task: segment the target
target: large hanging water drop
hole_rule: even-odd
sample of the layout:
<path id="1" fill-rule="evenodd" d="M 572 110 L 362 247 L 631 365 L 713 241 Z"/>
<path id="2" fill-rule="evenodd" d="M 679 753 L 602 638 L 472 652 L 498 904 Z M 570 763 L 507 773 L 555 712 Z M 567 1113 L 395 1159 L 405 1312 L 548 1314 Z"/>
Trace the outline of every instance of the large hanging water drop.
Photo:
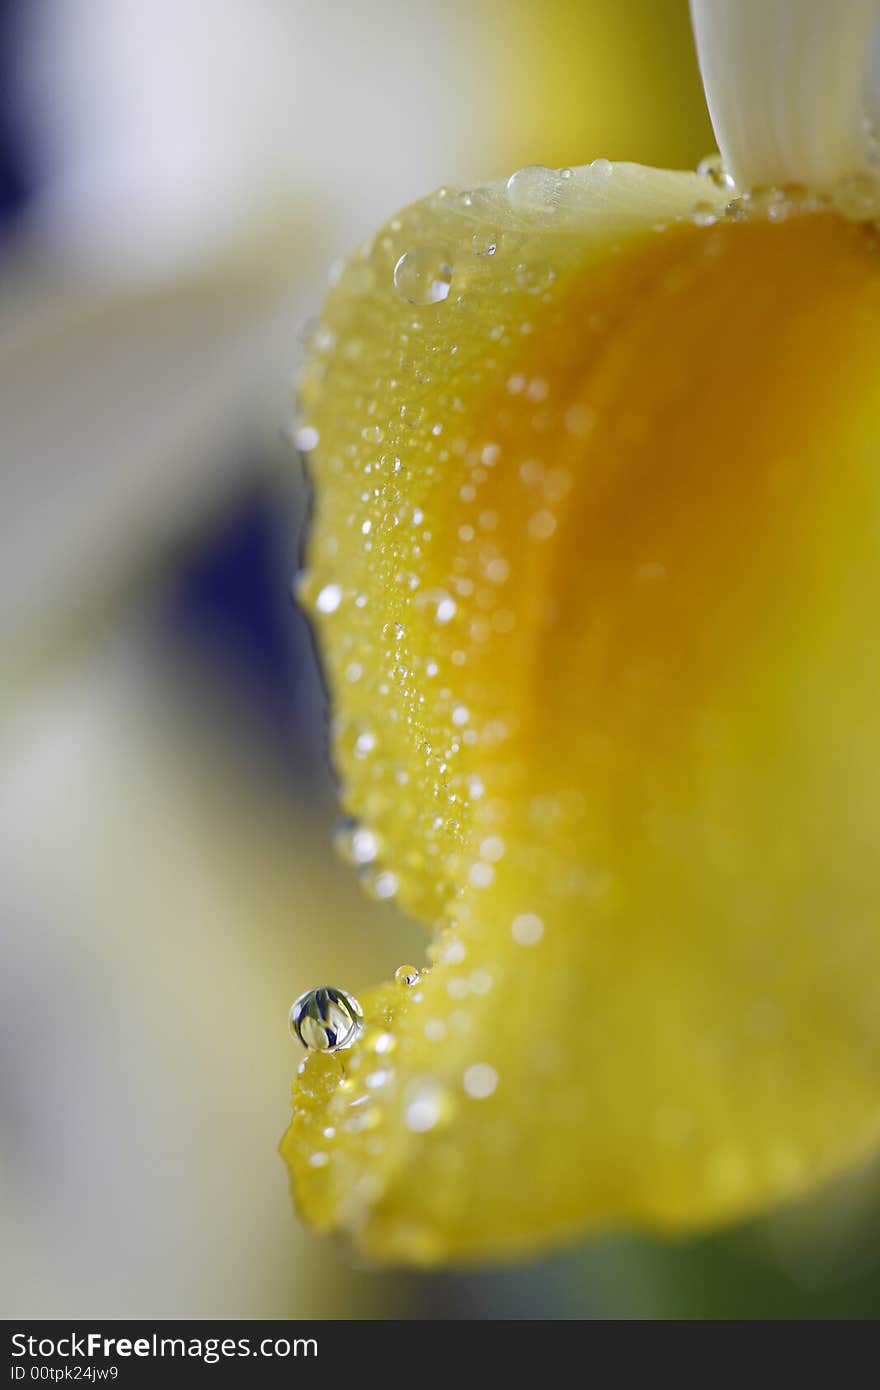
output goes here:
<path id="1" fill-rule="evenodd" d="M 334 1052 L 351 1047 L 361 1031 L 362 1008 L 354 997 L 337 988 L 328 986 L 310 990 L 301 995 L 291 1007 L 289 1021 L 290 1033 L 309 1050 Z"/>
<path id="2" fill-rule="evenodd" d="M 554 211 L 559 201 L 560 193 L 560 173 L 543 166 L 527 166 L 514 173 L 507 181 L 507 197 L 512 208 L 521 213 L 549 213 Z"/>
<path id="3" fill-rule="evenodd" d="M 450 291 L 453 271 L 449 258 L 441 249 L 431 246 L 423 246 L 406 252 L 400 257 L 395 266 L 393 275 L 394 285 L 399 295 L 409 303 L 418 306 L 427 306 L 445 301 Z"/>

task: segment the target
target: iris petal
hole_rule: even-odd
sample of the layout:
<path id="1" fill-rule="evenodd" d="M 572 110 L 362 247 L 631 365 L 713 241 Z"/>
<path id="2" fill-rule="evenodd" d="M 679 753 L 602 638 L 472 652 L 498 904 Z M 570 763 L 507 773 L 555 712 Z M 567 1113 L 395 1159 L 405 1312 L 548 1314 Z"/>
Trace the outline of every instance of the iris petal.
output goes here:
<path id="1" fill-rule="evenodd" d="M 880 653 L 871 597 L 878 587 L 880 264 L 872 232 L 827 214 L 709 226 L 719 201 L 704 179 L 598 167 L 565 178 L 532 170 L 521 189 L 435 197 L 396 218 L 348 268 L 330 300 L 302 386 L 317 500 L 304 596 L 315 617 L 332 697 L 334 753 L 347 807 L 375 837 L 374 875 L 433 931 L 429 972 L 364 996 L 364 1033 L 348 1054 L 309 1056 L 294 1087 L 294 1118 L 283 1145 L 300 1209 L 318 1228 L 348 1231 L 371 1256 L 421 1263 L 520 1253 L 589 1229 L 634 1224 L 677 1230 L 728 1220 L 800 1193 L 867 1152 L 880 1139 L 880 887 L 876 874 Z M 411 253 L 423 272 L 404 296 L 395 269 Z"/>

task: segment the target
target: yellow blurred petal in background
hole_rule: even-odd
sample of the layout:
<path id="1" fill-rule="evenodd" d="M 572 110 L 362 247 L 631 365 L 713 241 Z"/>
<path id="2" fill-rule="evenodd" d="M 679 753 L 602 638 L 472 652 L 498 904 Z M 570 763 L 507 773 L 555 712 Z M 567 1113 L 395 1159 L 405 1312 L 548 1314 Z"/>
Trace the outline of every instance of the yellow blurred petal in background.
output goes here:
<path id="1" fill-rule="evenodd" d="M 294 1119 L 282 1146 L 302 1212 L 318 1228 L 347 1230 L 371 1256 L 422 1263 L 519 1252 L 592 1228 L 635 1223 L 673 1230 L 730 1219 L 802 1192 L 870 1150 L 880 1136 L 880 1044 L 876 875 L 879 651 L 867 595 L 878 585 L 876 454 L 880 423 L 874 376 L 880 337 L 880 260 L 873 232 L 792 197 L 743 222 L 720 217 L 729 192 L 709 178 L 597 162 L 576 172 L 525 169 L 500 188 L 440 193 L 396 217 L 349 264 L 330 298 L 303 377 L 301 443 L 312 459 L 317 509 L 303 594 L 317 624 L 331 695 L 334 753 L 348 808 L 363 830 L 355 855 L 378 897 L 392 897 L 435 929 L 428 972 L 362 996 L 366 1028 L 352 1052 L 307 1057 L 294 1090 Z"/>
<path id="2" fill-rule="evenodd" d="M 493 139 L 493 158 L 499 170 L 534 161 L 563 165 L 578 163 L 599 154 L 616 159 L 637 158 L 646 165 L 689 167 L 714 145 L 696 63 L 687 5 L 676 0 L 554 0 L 492 0 L 480 29 L 490 38 L 484 57 L 493 79 L 487 90 L 486 128 L 493 133 L 502 91 L 516 97 L 506 103 L 503 137 Z"/>

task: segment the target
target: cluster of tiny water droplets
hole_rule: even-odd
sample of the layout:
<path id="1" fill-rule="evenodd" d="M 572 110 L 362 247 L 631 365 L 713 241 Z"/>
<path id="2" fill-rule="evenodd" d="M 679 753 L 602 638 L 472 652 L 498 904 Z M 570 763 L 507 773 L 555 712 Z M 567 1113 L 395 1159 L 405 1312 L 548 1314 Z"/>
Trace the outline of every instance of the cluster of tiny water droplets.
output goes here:
<path id="1" fill-rule="evenodd" d="M 691 216 L 692 223 L 699 226 L 711 226 L 720 220 L 735 221 L 758 219 L 781 222 L 800 215 L 833 210 L 849 221 L 864 223 L 880 220 L 880 161 L 877 156 L 876 137 L 872 132 L 868 144 L 869 155 L 866 166 L 842 176 L 829 194 L 821 194 L 800 185 L 770 186 L 737 191 L 733 178 L 725 171 L 720 155 L 713 153 L 700 162 L 697 171 L 711 189 L 713 196 L 695 201 Z M 719 207 L 716 195 L 719 191 L 729 194 L 726 203 Z"/>
<path id="2" fill-rule="evenodd" d="M 576 260 L 576 243 L 564 235 L 526 249 L 520 229 L 521 214 L 539 204 L 557 208 L 572 171 L 524 170 L 491 196 L 442 191 L 394 219 L 340 273 L 300 382 L 301 417 L 296 442 L 308 452 L 320 503 L 298 594 L 320 625 L 331 696 L 331 745 L 350 820 L 339 831 L 338 845 L 376 897 L 398 897 L 420 917 L 444 922 L 462 885 L 489 886 L 495 867 L 470 849 L 474 818 L 492 820 L 480 769 L 510 734 L 507 689 L 492 674 L 488 652 L 516 634 L 517 608 L 510 598 L 518 556 L 508 543 L 493 474 L 511 471 L 530 503 L 522 540 L 528 545 L 551 541 L 571 479 L 548 459 L 541 463 L 541 439 L 556 410 L 547 380 L 516 371 L 540 325 L 551 318 L 566 269 Z M 495 394 L 528 422 L 521 459 L 502 458 L 502 447 L 473 415 L 474 404 Z M 574 414 L 571 432 L 589 431 L 589 416 Z M 589 176 L 603 183 L 607 171 L 600 169 Z M 449 492 L 458 504 L 451 518 Z"/>
<path id="3" fill-rule="evenodd" d="M 559 434 L 575 449 L 592 434 L 596 416 L 588 403 L 557 399 L 552 379 L 531 367 L 535 337 L 552 337 L 554 318 L 563 312 L 566 274 L 579 272 L 588 256 L 583 235 L 572 237 L 567 211 L 591 198 L 603 209 L 615 182 L 613 165 L 600 159 L 583 171 L 525 168 L 500 188 L 472 194 L 443 191 L 394 219 L 344 268 L 320 326 L 299 388 L 320 507 L 299 592 L 319 621 L 332 696 L 332 746 L 351 820 L 340 832 L 339 845 L 376 897 L 399 898 L 416 916 L 440 924 L 460 919 L 462 897 L 493 887 L 508 847 L 496 830 L 501 811 L 491 788 L 493 767 L 504 768 L 505 746 L 515 732 L 509 683 L 503 675 L 532 629 L 558 622 L 557 605 L 528 578 L 556 542 L 575 479 L 556 455 Z M 564 816 L 538 795 L 533 827 L 552 841 Z M 524 217 L 542 226 L 540 238 L 523 236 Z"/>
<path id="4" fill-rule="evenodd" d="M 801 185 L 770 186 L 738 191 L 733 179 L 725 170 L 720 156 L 716 152 L 700 162 L 697 173 L 706 183 L 708 197 L 696 200 L 690 218 L 696 226 L 711 226 L 720 221 L 740 221 L 758 219 L 781 222 L 809 213 L 834 210 L 851 222 L 872 222 L 880 218 L 880 179 L 875 155 L 867 166 L 841 178 L 830 194 L 820 194 Z M 727 200 L 719 204 L 718 194 L 727 194 Z"/>
<path id="5" fill-rule="evenodd" d="M 488 1105 L 504 1082 L 501 1069 L 472 1038 L 466 988 L 455 996 L 455 1006 L 443 1014 L 426 996 L 425 986 L 432 974 L 432 968 L 404 965 L 397 970 L 394 980 L 371 996 L 366 1020 L 358 1019 L 358 1045 L 354 1050 L 325 1044 L 323 1033 L 304 1039 L 292 1020 L 292 1029 L 312 1053 L 300 1064 L 296 1090 L 293 1128 L 306 1138 L 296 1149 L 309 1183 L 334 1191 L 338 1196 L 337 1224 L 353 1232 L 358 1231 L 385 1194 L 384 1172 L 392 1168 L 394 1151 L 407 1141 L 443 1137 L 463 1108 Z M 491 987 L 488 970 L 467 970 L 467 950 L 448 933 L 433 954 L 452 968 L 454 981 L 469 980 L 474 995 L 485 995 Z M 432 1145 L 420 1163 L 425 1183 L 438 1190 L 461 1155 Z M 436 1063 L 431 1064 L 431 1049 L 447 1040 L 457 1043 L 459 1054 L 451 1068 L 443 1065 L 443 1049 L 438 1047 Z M 342 991 L 310 991 L 295 1006 L 297 1020 L 311 1009 L 314 995 L 331 993 L 345 1000 Z M 495 1115 L 493 1130 L 503 1137 L 507 1122 Z M 430 1227 L 426 1227 L 419 1240 L 429 1239 Z M 435 1230 L 430 1239 L 442 1239 Z"/>
<path id="6" fill-rule="evenodd" d="M 707 184 L 707 196 L 696 201 L 692 209 L 691 220 L 696 226 L 709 227 L 720 221 L 741 221 L 753 218 L 761 218 L 772 221 L 781 221 L 828 204 L 803 188 L 794 186 L 758 188 L 739 191 L 732 176 L 726 171 L 721 156 L 716 152 L 705 157 L 698 166 L 697 173 Z"/>
<path id="7" fill-rule="evenodd" d="M 597 1059 L 619 1023 L 620 999 L 606 988 L 620 926 L 617 905 L 634 887 L 605 868 L 586 766 L 601 772 L 615 751 L 587 726 L 573 753 L 584 759 L 572 777 L 542 778 L 540 711 L 525 732 L 513 723 L 529 703 L 515 685 L 524 669 L 537 679 L 542 628 L 564 632 L 549 563 L 559 545 L 572 544 L 579 450 L 604 424 L 601 401 L 575 389 L 551 349 L 570 275 L 587 264 L 583 235 L 571 237 L 570 208 L 616 183 L 615 170 L 601 165 L 585 175 L 530 171 L 492 194 L 445 193 L 396 219 L 342 271 L 326 316 L 312 336 L 296 442 L 310 457 L 320 493 L 302 595 L 318 623 L 333 700 L 333 748 L 352 820 L 339 829 L 340 848 L 373 890 L 440 924 L 425 967 L 406 965 L 370 999 L 353 1048 L 337 1045 L 346 1035 L 345 1009 L 321 1019 L 296 1083 L 293 1152 L 325 1218 L 357 1232 L 368 1219 L 396 1220 L 400 1191 L 381 1213 L 385 1176 L 411 1169 L 438 1218 L 395 1231 L 394 1249 L 428 1261 L 443 1253 L 443 1231 L 461 1227 L 461 1201 L 516 1200 L 514 1188 L 497 1182 L 500 1166 L 534 1168 L 550 1190 L 583 1150 L 585 1107 L 566 1105 L 572 1035 L 594 1037 Z M 759 190 L 740 196 L 707 173 L 694 175 L 676 216 L 709 226 L 714 218 L 779 220 L 821 206 L 861 222 L 873 220 L 872 188 L 852 180 L 823 201 L 797 189 Z M 648 1099 L 635 1161 L 642 1167 L 704 1140 L 686 1096 Z M 707 1151 L 703 1180 L 716 1192 L 746 1190 L 752 1156 L 734 1141 Z M 632 556 L 632 585 L 648 604 L 677 580 L 664 555 L 647 551 Z M 784 1012 L 772 998 L 750 1012 L 734 1042 L 756 1047 L 786 1025 Z M 554 1022 L 527 1027 L 531 969 L 539 963 Z M 602 339 L 602 307 L 588 302 L 575 345 L 588 358 L 592 330 Z M 573 973 L 560 928 L 582 924 L 590 942 Z M 766 1162 L 786 1179 L 799 1160 L 796 1148 L 780 1142 Z M 710 1034 L 700 1042 L 706 1065 L 718 1068 L 732 1040 Z M 553 1122 L 536 1133 L 534 1088 L 546 1084 Z M 531 749 L 528 782 L 518 781 L 512 746 Z M 565 730 L 580 708 L 576 690 L 560 717 Z M 532 218 L 543 228 L 541 245 L 522 229 Z M 657 836 L 678 828 L 658 821 Z"/>
<path id="8" fill-rule="evenodd" d="M 405 964 L 372 1001 L 358 1046 L 342 1058 L 308 1058 L 299 1082 L 303 1098 L 319 1092 L 322 1130 L 308 1140 L 315 1181 L 342 1184 L 352 1195 L 348 1222 L 354 1229 L 380 1198 L 369 1163 L 407 1135 L 442 1135 L 462 1106 L 491 1106 L 506 1085 L 503 1067 L 479 1041 L 478 1012 L 503 1008 L 507 951 L 528 967 L 537 954 L 559 950 L 551 913 L 535 891 L 516 898 L 498 928 L 497 950 L 481 942 L 483 900 L 504 892 L 509 879 L 551 886 L 554 900 L 573 898 L 611 912 L 615 889 L 602 868 L 577 854 L 587 809 L 582 793 L 522 774 L 512 755 L 522 703 L 510 685 L 530 664 L 535 636 L 561 622 L 557 595 L 541 580 L 564 537 L 577 485 L 576 460 L 597 427 L 597 405 L 560 386 L 573 366 L 554 339 L 565 318 L 567 286 L 589 264 L 592 221 L 578 222 L 574 209 L 595 208 L 596 246 L 604 259 L 619 250 L 607 228 L 643 230 L 638 177 L 634 175 L 615 206 L 616 169 L 601 159 L 584 171 L 525 169 L 499 188 L 469 194 L 444 190 L 395 218 L 343 269 L 316 334 L 300 385 L 300 447 L 309 449 L 318 505 L 299 594 L 316 621 L 331 695 L 331 746 L 349 819 L 338 830 L 338 847 L 376 896 L 399 899 L 408 912 L 438 927 L 427 968 Z M 425 1052 L 453 1040 L 459 1065 L 454 1075 L 425 1061 Z M 601 311 L 580 323 L 584 349 L 606 329 Z M 694 175 L 675 212 L 684 221 L 702 191 Z M 547 1067 L 562 1066 L 561 1043 L 541 1040 Z M 649 555 L 639 583 L 659 583 Z M 706 196 L 723 209 L 723 189 Z M 302 1125 L 320 1123 L 303 1111 Z"/>
<path id="9" fill-rule="evenodd" d="M 841 179 L 834 189 L 832 200 L 835 210 L 848 220 L 859 222 L 873 222 L 880 219 L 880 176 L 875 169 L 866 169 Z"/>
<path id="10" fill-rule="evenodd" d="M 302 1098 L 320 1090 L 322 1127 L 309 1141 L 311 1181 L 346 1184 L 353 1228 L 382 1196 L 377 1187 L 359 1188 L 354 1151 L 367 1166 L 397 1134 L 441 1135 L 462 1105 L 487 1105 L 504 1081 L 494 1060 L 471 1046 L 473 1007 L 501 994 L 501 966 L 470 963 L 463 935 L 479 926 L 472 900 L 490 889 L 514 852 L 502 832 L 503 805 L 491 784 L 514 729 L 506 667 L 533 620 L 552 624 L 558 617 L 528 578 L 553 542 L 574 480 L 546 446 L 554 429 L 573 442 L 588 437 L 594 422 L 589 408 L 563 409 L 550 381 L 529 367 L 535 334 L 550 330 L 566 275 L 583 253 L 569 234 L 548 234 L 545 246 L 526 246 L 521 219 L 543 201 L 548 216 L 558 214 L 570 172 L 527 171 L 492 197 L 444 192 L 395 219 L 340 273 L 300 383 L 301 417 L 296 443 L 308 451 L 319 507 L 298 592 L 318 624 L 331 694 L 331 745 L 349 817 L 336 832 L 338 849 L 377 897 L 398 897 L 411 912 L 442 927 L 427 967 L 404 965 L 376 1003 L 354 1051 L 307 1060 L 298 1082 Z M 458 1072 L 445 1080 L 411 1058 L 452 1038 L 464 1047 Z M 504 934 L 515 949 L 538 950 L 544 926 L 525 909 Z M 494 402 L 511 452 L 474 410 Z M 535 842 L 558 831 L 558 806 L 532 825 Z M 439 1004 L 430 988 L 433 963 L 445 968 Z M 507 510 L 511 487 L 518 519 L 511 531 Z M 601 167 L 589 177 L 604 185 L 607 171 Z"/>
<path id="11" fill-rule="evenodd" d="M 760 187 L 736 195 L 726 204 L 723 214 L 725 220 L 734 222 L 758 219 L 774 222 L 784 222 L 794 217 L 829 209 L 829 199 L 799 185 L 787 185 L 776 187 Z"/>

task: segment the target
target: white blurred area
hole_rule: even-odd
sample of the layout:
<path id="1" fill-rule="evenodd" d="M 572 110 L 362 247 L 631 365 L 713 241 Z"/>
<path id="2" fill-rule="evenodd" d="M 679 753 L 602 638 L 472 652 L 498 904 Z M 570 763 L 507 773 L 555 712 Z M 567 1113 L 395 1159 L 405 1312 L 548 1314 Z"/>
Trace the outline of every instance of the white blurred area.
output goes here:
<path id="1" fill-rule="evenodd" d="M 248 1317 L 333 1316 L 352 1303 L 365 1314 L 382 1290 L 351 1271 L 338 1250 L 305 1234 L 292 1212 L 277 1144 L 287 1119 L 286 1099 L 297 1056 L 286 1034 L 286 1009 L 301 988 L 325 979 L 361 987 L 407 954 L 401 923 L 364 903 L 356 884 L 336 866 L 329 848 L 332 811 L 326 798 L 298 805 L 275 788 L 246 753 L 221 749 L 230 732 L 194 686 L 172 685 L 169 670 L 159 670 L 133 630 L 109 635 L 7 717 L 0 802 L 0 875 L 4 884 L 3 969 L 0 978 L 0 1306 L 5 1317 Z"/>
<path id="2" fill-rule="evenodd" d="M 0 1304 L 4 1317 L 369 1315 L 379 1299 L 394 1304 L 396 1284 L 352 1271 L 336 1249 L 305 1234 L 293 1214 L 278 1148 L 296 1054 L 285 1033 L 288 1004 L 304 987 L 327 980 L 357 989 L 391 971 L 419 943 L 391 909 L 370 905 L 332 853 L 333 789 L 321 762 L 321 698 L 314 669 L 303 674 L 307 776 L 298 790 L 269 769 L 233 671 L 205 675 L 154 636 L 167 575 L 255 475 L 290 508 L 289 556 L 276 581 L 286 595 L 297 552 L 296 459 L 278 440 L 289 418 L 302 326 L 321 301 L 328 265 L 398 206 L 451 176 L 477 177 L 486 151 L 470 134 L 481 125 L 490 55 L 480 50 L 480 20 L 465 3 L 339 0 L 25 0 L 3 14 L 14 34 L 13 97 L 38 177 L 31 199 L 0 249 L 0 418 L 2 425 L 0 864 L 3 886 L 0 1013 Z"/>
<path id="3" fill-rule="evenodd" d="M 99 595 L 159 529 L 175 530 L 210 487 L 219 494 L 237 469 L 243 444 L 287 418 L 301 326 L 320 304 L 328 266 L 399 206 L 452 176 L 474 179 L 492 172 L 492 122 L 486 122 L 495 51 L 473 7 L 457 0 L 438 8 L 425 0 L 329 0 L 19 0 L 13 11 L 18 60 L 10 81 L 39 179 L 19 236 L 0 265 L 0 417 L 3 421 L 4 530 L 0 561 L 0 633 L 48 617 L 66 620 L 70 606 Z"/>

